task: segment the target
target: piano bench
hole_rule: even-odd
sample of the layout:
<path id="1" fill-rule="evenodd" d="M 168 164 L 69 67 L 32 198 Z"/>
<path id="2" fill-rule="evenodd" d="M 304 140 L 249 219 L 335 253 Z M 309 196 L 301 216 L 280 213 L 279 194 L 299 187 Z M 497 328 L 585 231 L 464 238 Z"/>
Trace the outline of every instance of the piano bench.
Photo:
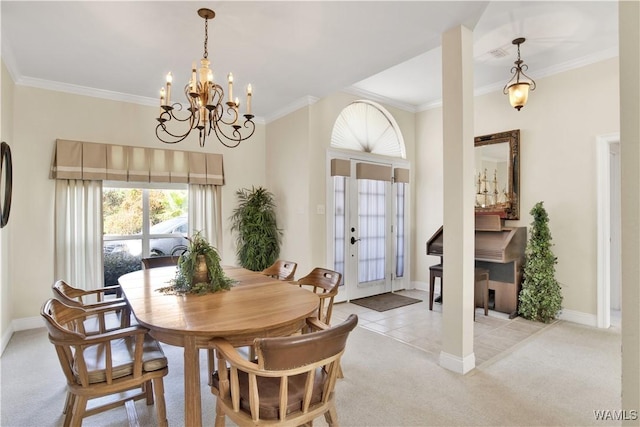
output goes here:
<path id="1" fill-rule="evenodd" d="M 482 288 L 481 289 L 484 312 L 485 316 L 488 315 L 489 289 L 489 270 L 481 268 L 475 268 L 475 274 L 474 278 L 475 284 L 481 283 Z M 435 281 L 436 277 L 440 278 L 440 286 L 441 290 L 440 295 L 442 299 L 443 289 L 443 268 L 442 263 L 429 267 L 430 275 L 430 283 L 429 310 L 433 309 Z M 476 285 L 475 291 L 477 294 L 478 288 Z"/>

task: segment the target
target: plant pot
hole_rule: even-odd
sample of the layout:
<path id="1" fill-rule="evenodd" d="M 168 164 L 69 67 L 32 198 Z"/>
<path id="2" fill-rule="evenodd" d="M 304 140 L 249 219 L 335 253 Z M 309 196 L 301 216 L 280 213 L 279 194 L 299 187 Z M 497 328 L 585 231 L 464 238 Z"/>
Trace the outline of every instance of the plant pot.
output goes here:
<path id="1" fill-rule="evenodd" d="M 197 255 L 195 270 L 193 276 L 192 285 L 199 283 L 209 283 L 208 272 L 208 268 L 206 262 L 205 255 Z"/>

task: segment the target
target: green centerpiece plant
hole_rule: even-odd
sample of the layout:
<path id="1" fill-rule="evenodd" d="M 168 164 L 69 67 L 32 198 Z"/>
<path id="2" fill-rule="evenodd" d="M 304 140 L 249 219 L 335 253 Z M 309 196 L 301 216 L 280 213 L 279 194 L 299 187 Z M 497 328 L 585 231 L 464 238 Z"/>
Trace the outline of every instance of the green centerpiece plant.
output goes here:
<path id="1" fill-rule="evenodd" d="M 279 258 L 282 231 L 278 228 L 276 219 L 274 195 L 262 187 L 254 187 L 250 190 L 242 188 L 236 192 L 238 204 L 230 218 L 232 232 L 236 231 L 236 252 L 239 264 L 244 268 L 254 271 L 261 271 L 271 265 Z"/>
<path id="2" fill-rule="evenodd" d="M 529 213 L 534 217 L 531 226 L 530 235 L 525 252 L 524 279 L 521 291 L 519 295 L 519 306 L 518 311 L 520 315 L 527 319 L 548 323 L 556 318 L 561 309 L 562 297 L 560 285 L 555 276 L 555 266 L 557 259 L 551 249 L 552 239 L 548 224 L 549 218 L 542 202 L 538 202 Z"/>
<path id="3" fill-rule="evenodd" d="M 164 287 L 158 290 L 167 293 L 188 293 L 199 294 L 210 293 L 225 290 L 229 290 L 235 281 L 226 276 L 220 264 L 220 257 L 216 249 L 202 236 L 200 232 L 196 232 L 192 237 L 187 237 L 189 243 L 186 251 L 179 257 L 176 275 L 174 279 L 170 282 L 170 286 Z"/>

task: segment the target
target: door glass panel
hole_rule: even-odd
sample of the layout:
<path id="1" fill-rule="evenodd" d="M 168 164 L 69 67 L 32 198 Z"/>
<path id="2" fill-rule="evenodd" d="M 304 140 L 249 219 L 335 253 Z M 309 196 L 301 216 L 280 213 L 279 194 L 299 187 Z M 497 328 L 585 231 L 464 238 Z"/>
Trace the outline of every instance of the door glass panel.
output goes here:
<path id="1" fill-rule="evenodd" d="M 345 250 L 346 214 L 345 210 L 346 198 L 346 192 L 345 188 L 346 184 L 346 178 L 341 176 L 336 176 L 334 179 L 334 204 L 335 208 L 334 217 L 334 269 L 345 277 Z"/>
<path id="2" fill-rule="evenodd" d="M 358 192 L 359 212 L 358 216 L 360 245 L 359 250 L 359 283 L 363 283 L 385 279 L 386 239 L 386 207 L 385 203 L 386 195 L 386 186 L 384 181 L 364 180 L 358 180 Z"/>
<path id="3" fill-rule="evenodd" d="M 398 183 L 396 186 L 396 247 L 396 277 L 404 277 L 404 251 L 405 215 L 404 209 L 405 209 L 405 183 Z"/>

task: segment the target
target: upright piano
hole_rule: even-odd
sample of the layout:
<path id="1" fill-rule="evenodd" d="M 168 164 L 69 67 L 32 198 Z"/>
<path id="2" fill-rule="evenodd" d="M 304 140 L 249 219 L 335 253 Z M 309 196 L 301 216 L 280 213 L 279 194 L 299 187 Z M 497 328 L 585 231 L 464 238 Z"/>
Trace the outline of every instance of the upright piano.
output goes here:
<path id="1" fill-rule="evenodd" d="M 475 233 L 475 267 L 489 270 L 489 287 L 490 293 L 493 297 L 493 310 L 507 313 L 512 317 L 517 315 L 518 294 L 521 288 L 522 272 L 526 242 L 526 227 L 503 227 L 503 221 L 499 220 L 488 225 L 486 221 L 476 221 Z M 440 227 L 426 243 L 426 255 L 440 256 L 443 261 L 443 227 Z M 446 260 L 442 266 L 446 269 Z"/>

